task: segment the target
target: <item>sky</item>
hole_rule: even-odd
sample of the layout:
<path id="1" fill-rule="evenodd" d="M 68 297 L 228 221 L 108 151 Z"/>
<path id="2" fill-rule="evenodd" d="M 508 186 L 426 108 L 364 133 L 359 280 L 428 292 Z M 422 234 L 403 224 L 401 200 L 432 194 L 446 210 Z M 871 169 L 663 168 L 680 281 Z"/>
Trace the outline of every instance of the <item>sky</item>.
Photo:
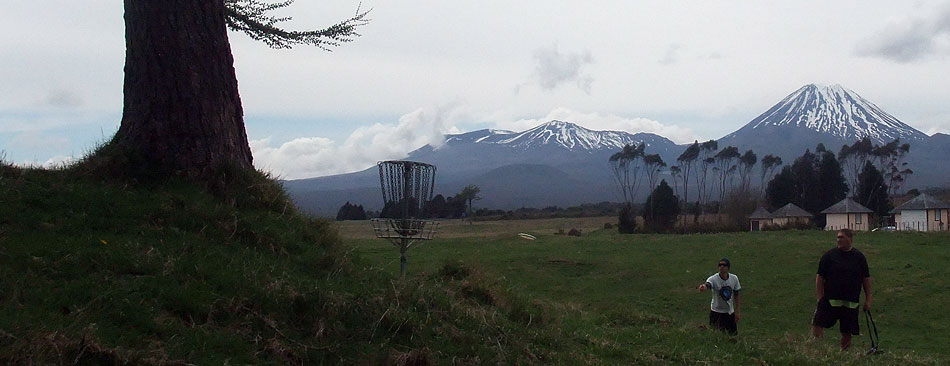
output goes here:
<path id="1" fill-rule="evenodd" d="M 289 180 L 359 171 L 381 160 L 398 159 L 426 144 L 440 145 L 444 135 L 486 128 L 521 131 L 554 119 L 576 123 L 589 129 L 656 133 L 679 143 L 720 138 L 744 125 L 804 84 L 839 84 L 860 94 L 910 126 L 929 134 L 950 132 L 950 1 L 635 1 L 388 1 L 300 0 L 277 14 L 294 17 L 283 26 L 298 29 L 322 28 L 370 8 L 369 23 L 358 30 L 362 36 L 329 52 L 303 46 L 277 51 L 240 33 L 229 33 L 255 167 Z M 49 1 L 12 1 L 0 16 L 0 160 L 18 165 L 55 166 L 74 161 L 114 135 L 121 119 L 125 43 L 122 3 L 113 0 Z"/>

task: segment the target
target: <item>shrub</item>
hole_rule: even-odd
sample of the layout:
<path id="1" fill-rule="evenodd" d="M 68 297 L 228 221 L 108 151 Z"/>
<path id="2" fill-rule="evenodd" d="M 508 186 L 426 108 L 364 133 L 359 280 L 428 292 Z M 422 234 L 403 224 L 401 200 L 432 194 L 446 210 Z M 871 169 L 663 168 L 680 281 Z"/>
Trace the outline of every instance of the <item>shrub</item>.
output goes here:
<path id="1" fill-rule="evenodd" d="M 659 232 L 667 232 L 672 230 L 680 211 L 678 199 L 674 194 L 672 190 L 663 179 L 650 195 L 644 205 L 644 211 L 643 216 L 645 225 L 649 230 Z"/>

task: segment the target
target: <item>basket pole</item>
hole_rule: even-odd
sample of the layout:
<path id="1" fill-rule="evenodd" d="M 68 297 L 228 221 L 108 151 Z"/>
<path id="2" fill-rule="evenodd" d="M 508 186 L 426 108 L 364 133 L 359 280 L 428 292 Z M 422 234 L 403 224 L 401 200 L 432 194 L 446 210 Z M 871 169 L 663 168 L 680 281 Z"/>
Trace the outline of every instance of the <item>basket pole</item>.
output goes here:
<path id="1" fill-rule="evenodd" d="M 408 245 L 409 239 L 407 238 L 402 238 L 400 245 L 400 276 L 404 278 L 407 264 L 407 258 L 406 254 L 408 249 Z"/>

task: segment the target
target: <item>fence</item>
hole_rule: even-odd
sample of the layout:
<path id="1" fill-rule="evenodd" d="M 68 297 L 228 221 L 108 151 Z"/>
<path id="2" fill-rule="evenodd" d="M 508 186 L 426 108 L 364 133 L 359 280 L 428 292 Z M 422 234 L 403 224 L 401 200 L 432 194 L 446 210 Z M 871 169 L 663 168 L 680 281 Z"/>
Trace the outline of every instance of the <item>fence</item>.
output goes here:
<path id="1" fill-rule="evenodd" d="M 898 225 L 898 230 L 915 231 L 949 231 L 948 225 L 941 221 L 913 221 L 911 222 L 901 222 L 899 226 Z"/>
<path id="2" fill-rule="evenodd" d="M 887 231 L 909 231 L 932 232 L 937 232 L 950 231 L 950 227 L 946 224 L 942 222 L 936 222 L 917 221 L 913 222 L 901 222 L 900 225 L 888 224 L 873 226 L 869 229 L 867 224 L 853 224 L 846 226 L 835 226 L 829 225 L 824 228 L 824 230 L 838 230 L 847 228 L 856 231 L 880 230 Z"/>

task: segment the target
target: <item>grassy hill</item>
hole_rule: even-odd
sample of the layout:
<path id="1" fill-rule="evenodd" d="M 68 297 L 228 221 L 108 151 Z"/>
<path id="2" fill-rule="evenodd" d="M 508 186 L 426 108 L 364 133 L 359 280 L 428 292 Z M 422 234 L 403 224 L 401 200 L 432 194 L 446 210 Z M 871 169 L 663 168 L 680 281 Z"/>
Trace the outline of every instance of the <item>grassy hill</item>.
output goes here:
<path id="1" fill-rule="evenodd" d="M 334 224 L 298 215 L 279 186 L 260 174 L 233 172 L 226 177 L 224 188 L 211 192 L 180 181 L 146 184 L 107 180 L 76 168 L 47 171 L 0 166 L 0 364 L 154 365 L 161 364 L 557 364 L 790 364 L 869 363 L 936 364 L 946 356 L 933 342 L 946 339 L 939 308 L 911 306 L 946 301 L 946 295 L 932 293 L 947 273 L 936 266 L 948 253 L 927 236 L 905 241 L 872 257 L 874 270 L 902 277 L 901 288 L 887 295 L 883 282 L 880 304 L 892 304 L 880 314 L 889 353 L 871 358 L 835 351 L 832 341 L 814 342 L 803 336 L 799 319 L 762 321 L 804 311 L 808 296 L 791 296 L 807 289 L 807 277 L 797 284 L 797 266 L 812 262 L 818 254 L 802 238 L 802 257 L 781 280 L 758 284 L 752 269 L 787 266 L 766 250 L 755 254 L 744 236 L 621 236 L 604 231 L 578 239 L 542 234 L 537 242 L 518 241 L 471 226 L 410 251 L 409 276 L 399 280 L 394 248 L 373 239 L 347 239 L 355 229 L 345 227 L 341 236 Z M 701 328 L 702 305 L 709 297 L 690 291 L 720 254 L 713 241 L 730 239 L 736 269 L 750 293 L 746 317 L 735 340 Z M 898 344 L 899 328 L 914 328 L 934 335 L 931 343 Z M 924 258 L 902 273 L 911 248 Z M 778 243 L 761 243 L 762 248 L 777 249 Z M 897 296 L 913 298 L 900 305 Z M 785 305 L 791 310 L 770 314 Z"/>
<path id="2" fill-rule="evenodd" d="M 353 262 L 353 250 L 344 246 L 326 221 L 311 220 L 296 213 L 281 189 L 267 178 L 252 174 L 232 176 L 229 190 L 212 194 L 180 181 L 154 185 L 114 183 L 87 176 L 79 170 L 25 170 L 2 166 L 0 172 L 0 364 L 319 364 L 354 363 L 376 364 L 513 363 L 543 363 L 569 360 L 572 347 L 561 347 L 554 319 L 528 300 L 482 282 L 462 267 L 405 282 Z"/>

